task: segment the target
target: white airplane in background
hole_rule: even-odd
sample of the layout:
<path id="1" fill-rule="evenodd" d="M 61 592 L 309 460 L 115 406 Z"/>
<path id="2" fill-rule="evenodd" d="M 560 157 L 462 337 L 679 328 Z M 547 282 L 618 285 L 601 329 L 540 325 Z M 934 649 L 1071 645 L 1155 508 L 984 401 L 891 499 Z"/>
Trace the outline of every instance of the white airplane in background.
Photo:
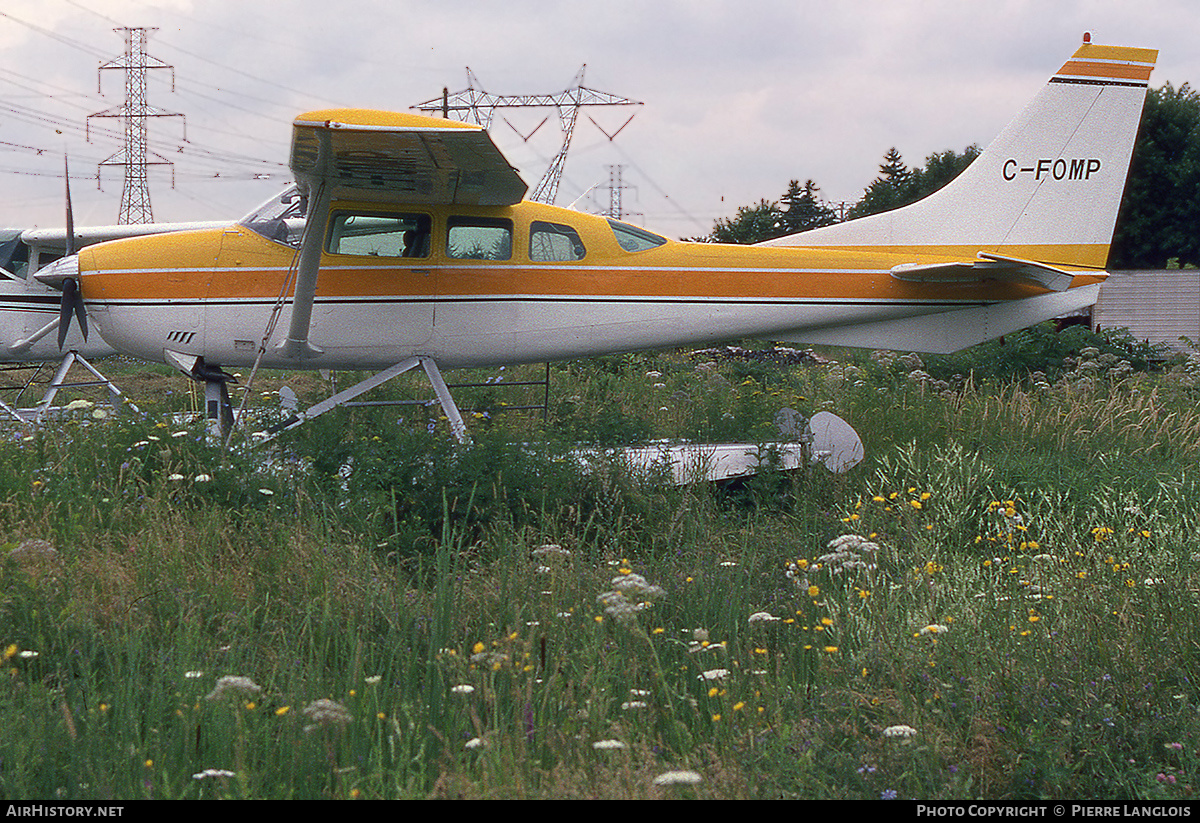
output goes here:
<path id="1" fill-rule="evenodd" d="M 99 336 L 85 338 L 80 325 L 70 329 L 60 346 L 49 333 L 58 328 L 62 301 L 61 289 L 49 287 L 31 276 L 47 265 L 74 251 L 70 247 L 67 228 L 0 229 L 0 363 L 36 363 L 59 359 L 64 351 L 74 351 L 90 359 L 104 357 L 117 352 Z M 133 224 L 73 228 L 74 249 L 118 239 L 173 232 L 217 228 L 227 224 L 222 221 Z"/>
<path id="2" fill-rule="evenodd" d="M 1156 50 L 1090 44 L 1088 36 L 1025 110 L 963 173 L 939 192 L 909 207 L 751 247 L 677 242 L 617 221 L 523 200 L 526 185 L 479 126 L 403 113 L 342 109 L 306 113 L 295 119 L 290 163 L 302 196 L 277 202 L 228 227 L 102 243 L 46 267 L 36 278 L 64 288 L 64 321 L 73 280 L 96 327 L 112 347 L 139 358 L 167 362 L 206 385 L 209 416 L 229 421 L 225 367 L 325 368 L 383 371 L 297 416 L 292 426 L 420 364 L 428 374 L 456 434 L 464 425 L 439 373 L 442 368 L 534 362 L 749 337 L 948 353 L 1096 303 Z"/>
<path id="3" fill-rule="evenodd" d="M 156 223 L 75 228 L 73 223 L 68 174 L 65 174 L 67 227 L 46 229 L 0 229 L 0 371 L 36 369 L 24 372 L 25 381 L 2 387 L 18 392 L 11 404 L 0 400 L 0 412 L 23 422 L 39 422 L 49 410 L 59 389 L 104 385 L 115 408 L 120 406 L 122 396 L 119 389 L 88 361 L 118 353 L 98 335 L 92 335 L 89 342 L 85 312 L 73 297 L 71 284 L 62 283 L 57 290 L 31 277 L 44 266 L 64 256 L 73 256 L 78 248 L 111 240 L 179 231 L 219 227 L 223 222 Z M 58 359 L 58 367 L 37 407 L 28 409 L 14 408 L 45 364 Z M 68 373 L 77 362 L 94 377 L 81 383 L 67 381 Z M 71 329 L 68 316 L 74 312 L 79 324 Z M 48 336 L 57 329 L 57 337 Z"/>

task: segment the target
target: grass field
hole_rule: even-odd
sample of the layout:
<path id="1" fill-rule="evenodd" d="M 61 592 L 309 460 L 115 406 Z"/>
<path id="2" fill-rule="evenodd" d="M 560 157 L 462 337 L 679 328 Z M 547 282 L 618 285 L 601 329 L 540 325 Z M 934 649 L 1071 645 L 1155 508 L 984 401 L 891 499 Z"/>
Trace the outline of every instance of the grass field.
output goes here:
<path id="1" fill-rule="evenodd" d="M 1200 366 L 1184 357 L 1148 372 L 1145 351 L 1119 339 L 1033 331 L 952 359 L 841 352 L 805 362 L 669 352 L 554 364 L 549 416 L 503 410 L 526 401 L 493 385 L 461 392 L 473 443 L 457 448 L 434 411 L 417 405 L 335 411 L 263 448 L 236 441 L 228 455 L 179 415 L 197 401 L 183 378 L 149 366 L 105 364 L 144 414 L 96 417 L 94 406 L 42 431 L 11 430 L 0 445 L 0 658 L 0 796 L 10 799 L 259 798 L 1190 798 L 1200 747 L 1200 476 Z M 760 443 L 776 440 L 772 418 L 782 408 L 839 413 L 862 433 L 868 458 L 847 474 L 766 472 L 737 485 L 671 487 L 600 458 L 584 471 L 577 450 L 665 438 Z M 274 374 L 252 387 L 252 404 L 268 418 L 283 384 L 311 403 L 323 389 L 321 376 Z M 378 389 L 375 400 L 418 396 L 427 389 L 418 380 Z M 472 382 L 514 382 L 524 370 L 470 374 Z"/>

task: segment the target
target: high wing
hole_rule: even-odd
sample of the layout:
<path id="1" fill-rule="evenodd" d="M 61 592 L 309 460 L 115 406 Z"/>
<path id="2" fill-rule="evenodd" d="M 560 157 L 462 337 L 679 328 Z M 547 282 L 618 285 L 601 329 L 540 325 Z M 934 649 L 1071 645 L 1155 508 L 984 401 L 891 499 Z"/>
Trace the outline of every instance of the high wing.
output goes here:
<path id="1" fill-rule="evenodd" d="M 299 182 L 312 189 L 322 185 L 332 188 L 335 196 L 349 195 L 360 200 L 421 204 L 512 205 L 520 202 L 528 188 L 481 127 L 456 121 L 431 118 L 414 114 L 352 109 L 335 109 L 306 113 L 295 119 L 290 165 Z"/>
<path id="2" fill-rule="evenodd" d="M 311 313 L 331 201 L 338 198 L 397 204 L 450 204 L 492 206 L 514 205 L 522 200 L 527 187 L 481 126 L 412 114 L 356 109 L 330 109 L 303 114 L 294 121 L 290 166 L 308 200 L 308 218 L 301 246 L 292 316 L 287 338 L 279 344 L 286 356 L 300 359 L 318 356 L 321 352 L 308 343 Z"/>

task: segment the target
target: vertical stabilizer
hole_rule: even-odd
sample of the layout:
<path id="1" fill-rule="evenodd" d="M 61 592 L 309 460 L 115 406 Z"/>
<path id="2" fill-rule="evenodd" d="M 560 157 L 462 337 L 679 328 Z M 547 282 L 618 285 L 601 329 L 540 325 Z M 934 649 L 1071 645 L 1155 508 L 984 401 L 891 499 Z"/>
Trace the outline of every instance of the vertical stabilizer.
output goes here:
<path id="1" fill-rule="evenodd" d="M 1151 72 L 1157 57 L 1157 50 L 1092 44 L 1086 40 L 1025 109 L 968 168 L 943 189 L 910 206 L 770 241 L 763 245 L 808 246 L 973 258 L 981 251 L 1060 266 L 1101 269 L 1105 266 Z"/>

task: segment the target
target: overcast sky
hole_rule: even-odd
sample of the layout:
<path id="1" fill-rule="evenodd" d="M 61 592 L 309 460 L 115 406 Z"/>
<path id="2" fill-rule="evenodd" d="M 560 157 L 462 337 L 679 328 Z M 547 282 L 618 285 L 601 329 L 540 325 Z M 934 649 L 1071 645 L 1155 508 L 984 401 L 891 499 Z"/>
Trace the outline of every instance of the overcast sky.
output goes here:
<path id="1" fill-rule="evenodd" d="M 1200 4 L 1186 0 L 991 0 L 608 0 L 604 2 L 457 0 L 5 0 L 0 7 L 0 226 L 62 226 L 62 152 L 69 153 L 77 224 L 116 223 L 124 169 L 97 166 L 120 151 L 120 120 L 86 117 L 123 104 L 124 72 L 99 66 L 121 58 L 125 42 L 117 27 L 153 27 L 148 54 L 173 68 L 148 71 L 149 105 L 184 115 L 150 121 L 151 151 L 174 164 L 151 167 L 149 177 L 156 221 L 237 218 L 284 185 L 291 120 L 300 112 L 337 105 L 402 110 L 441 94 L 466 89 L 468 65 L 485 91 L 499 96 L 564 92 L 585 63 L 584 86 L 642 102 L 642 107 L 582 108 L 556 203 L 595 212 L 608 205 L 609 165 L 622 165 L 626 219 L 674 237 L 706 234 L 716 219 L 763 198 L 778 199 L 790 179 L 814 179 L 829 202 L 857 201 L 890 146 L 915 166 L 932 152 L 987 144 L 1076 49 L 1085 30 L 1099 43 L 1160 49 L 1152 86 L 1200 81 Z M 533 190 L 558 147 L 560 135 L 554 110 L 510 110 L 498 113 L 492 135 Z M 520 138 L 550 116 L 527 142 Z M 614 141 L 607 138 L 630 118 Z"/>

